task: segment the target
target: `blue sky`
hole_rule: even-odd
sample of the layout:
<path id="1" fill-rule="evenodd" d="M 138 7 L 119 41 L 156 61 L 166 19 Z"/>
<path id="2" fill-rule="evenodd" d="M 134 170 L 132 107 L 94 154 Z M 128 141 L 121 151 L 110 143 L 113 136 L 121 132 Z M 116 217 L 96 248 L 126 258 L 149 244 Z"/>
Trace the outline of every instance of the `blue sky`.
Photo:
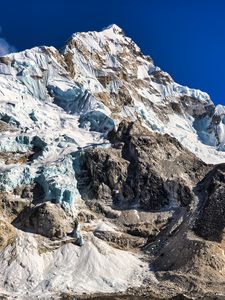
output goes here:
<path id="1" fill-rule="evenodd" d="M 12 0 L 10 1 L 2 1 L 1 6 L 0 31 L 0 49 L 4 46 L 4 51 L 12 51 L 14 46 L 18 51 L 38 45 L 52 45 L 58 48 L 62 47 L 69 36 L 76 31 L 98 30 L 113 23 L 118 24 L 141 48 L 144 53 L 150 55 L 158 66 L 170 73 L 175 80 L 182 84 L 208 92 L 215 103 L 225 103 L 225 0 L 121 0 L 105 1 L 99 0 L 62 0 L 41 0 L 37 1 L 27 0 Z"/>

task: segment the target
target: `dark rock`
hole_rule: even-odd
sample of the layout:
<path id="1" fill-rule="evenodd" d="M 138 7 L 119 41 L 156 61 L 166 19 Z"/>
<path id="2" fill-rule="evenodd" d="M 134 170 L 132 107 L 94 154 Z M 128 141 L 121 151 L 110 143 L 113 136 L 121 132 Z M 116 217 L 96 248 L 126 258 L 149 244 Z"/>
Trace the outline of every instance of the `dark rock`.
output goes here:
<path id="1" fill-rule="evenodd" d="M 199 216 L 196 222 L 194 229 L 195 232 L 202 237 L 208 240 L 219 242 L 221 242 L 224 237 L 225 219 L 225 164 L 221 164 L 214 167 L 206 176 L 200 183 L 198 186 L 198 192 L 201 199 Z"/>
<path id="2" fill-rule="evenodd" d="M 145 244 L 145 238 L 135 237 L 128 234 L 122 234 L 117 232 L 105 231 L 95 231 L 94 234 L 97 237 L 120 249 L 127 250 L 133 248 L 139 248 Z"/>
<path id="3" fill-rule="evenodd" d="M 145 210 L 159 210 L 169 204 L 172 198 L 176 200 L 178 206 L 188 206 L 191 202 L 193 197 L 192 188 L 204 175 L 208 169 L 205 163 L 198 159 L 191 153 L 182 147 L 176 139 L 166 135 L 150 132 L 141 126 L 138 122 L 134 123 L 130 123 L 123 121 L 119 126 L 118 130 L 110 132 L 108 137 L 115 146 L 114 148 L 106 149 L 101 148 L 87 150 L 83 158 L 83 164 L 82 168 L 86 170 L 86 174 L 89 178 L 89 185 L 85 187 L 86 199 L 95 199 L 115 207 L 129 208 L 135 206 Z"/>

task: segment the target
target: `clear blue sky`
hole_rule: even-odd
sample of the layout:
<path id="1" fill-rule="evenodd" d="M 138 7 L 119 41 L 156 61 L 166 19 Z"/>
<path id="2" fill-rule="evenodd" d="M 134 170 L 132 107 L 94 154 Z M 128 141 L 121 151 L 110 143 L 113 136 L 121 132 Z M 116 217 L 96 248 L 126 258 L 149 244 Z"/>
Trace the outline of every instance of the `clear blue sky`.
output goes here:
<path id="1" fill-rule="evenodd" d="M 0 25 L 2 29 L 0 36 L 5 39 L 19 50 L 30 48 L 37 45 L 52 45 L 58 48 L 64 45 L 65 41 L 75 31 L 99 30 L 113 23 L 118 24 L 141 48 L 144 53 L 150 55 L 158 66 L 169 72 L 176 81 L 182 84 L 208 92 L 215 103 L 225 103 L 225 0 L 108 0 L 100 1 L 88 0 L 38 0 L 12 0 L 1 2 L 1 12 Z"/>

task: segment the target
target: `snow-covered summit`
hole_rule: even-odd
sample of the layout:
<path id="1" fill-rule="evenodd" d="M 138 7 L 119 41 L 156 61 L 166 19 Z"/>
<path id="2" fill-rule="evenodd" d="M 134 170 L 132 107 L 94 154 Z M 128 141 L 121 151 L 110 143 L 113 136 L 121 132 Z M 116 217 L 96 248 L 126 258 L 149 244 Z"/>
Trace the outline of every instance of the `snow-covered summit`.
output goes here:
<path id="1" fill-rule="evenodd" d="M 104 29 L 102 30 L 106 31 L 110 30 L 111 32 L 111 30 L 115 33 L 124 33 L 123 29 L 117 25 L 116 24 L 112 24 L 108 26 Z"/>
<path id="2" fill-rule="evenodd" d="M 217 151 L 217 149 L 223 149 L 225 141 L 222 134 L 218 134 L 224 126 L 221 121 L 220 126 L 214 125 L 210 125 L 214 114 L 216 111 L 212 101 L 207 93 L 194 89 L 183 86 L 173 81 L 170 75 L 154 65 L 153 61 L 150 57 L 143 54 L 140 49 L 130 38 L 125 36 L 122 29 L 116 25 L 112 25 L 102 31 L 98 32 L 91 32 L 75 34 L 65 47 L 62 53 L 66 59 L 68 65 L 73 79 L 83 85 L 112 111 L 116 111 L 119 118 L 126 117 L 133 119 L 138 115 L 149 128 L 154 129 L 174 135 L 180 141 L 193 152 L 206 161 L 215 161 L 214 154 L 216 157 L 216 161 L 221 161 L 221 156 L 224 157 L 222 153 Z M 202 130 L 207 138 L 202 139 Z M 208 145 L 216 147 L 208 149 Z M 179 111 L 176 111 L 175 105 Z M 168 119 L 171 120 L 168 124 Z"/>
<path id="3" fill-rule="evenodd" d="M 130 38 L 125 36 L 121 28 L 114 24 L 99 32 L 75 33 L 67 43 L 61 52 L 53 47 L 37 47 L 17 53 L 11 54 L 0 58 L 0 79 L 1 115 L 2 121 L 6 117 L 21 130 L 27 129 L 35 134 L 39 131 L 41 137 L 54 145 L 55 138 L 61 139 L 60 132 L 69 133 L 75 139 L 80 128 L 86 128 L 85 134 L 91 136 L 99 134 L 99 140 L 102 141 L 102 135 L 112 129 L 122 118 L 131 120 L 140 119 L 149 130 L 156 130 L 162 133 L 168 133 L 174 136 L 185 146 L 205 161 L 222 161 L 225 155 L 223 151 L 225 140 L 223 133 L 224 129 L 223 118 L 223 106 L 215 108 L 210 98 L 206 93 L 176 84 L 168 73 L 164 72 L 154 64 L 151 58 L 143 54 L 140 49 Z M 67 127 L 75 117 L 77 121 L 77 129 L 73 131 Z M 220 116 L 216 123 L 214 115 Z M 55 134 L 53 128 L 60 128 Z"/>

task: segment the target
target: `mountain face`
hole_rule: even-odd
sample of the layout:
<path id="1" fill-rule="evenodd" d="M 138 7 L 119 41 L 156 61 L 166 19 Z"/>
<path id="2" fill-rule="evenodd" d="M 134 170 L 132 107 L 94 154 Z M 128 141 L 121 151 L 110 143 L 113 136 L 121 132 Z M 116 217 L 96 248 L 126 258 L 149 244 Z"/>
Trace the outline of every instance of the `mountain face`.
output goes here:
<path id="1" fill-rule="evenodd" d="M 225 295 L 224 221 L 224 193 L 225 173 L 223 163 L 225 159 L 225 107 L 214 104 L 206 93 L 176 84 L 169 74 L 156 67 L 150 57 L 144 55 L 136 44 L 115 24 L 99 32 L 75 33 L 60 52 L 52 47 L 39 47 L 0 57 L 0 287 L 0 295 L 5 299 L 71 299 L 76 296 L 85 298 L 97 294 L 109 294 L 148 295 L 157 299 L 167 299 L 183 294 L 200 298 L 218 294 Z"/>

